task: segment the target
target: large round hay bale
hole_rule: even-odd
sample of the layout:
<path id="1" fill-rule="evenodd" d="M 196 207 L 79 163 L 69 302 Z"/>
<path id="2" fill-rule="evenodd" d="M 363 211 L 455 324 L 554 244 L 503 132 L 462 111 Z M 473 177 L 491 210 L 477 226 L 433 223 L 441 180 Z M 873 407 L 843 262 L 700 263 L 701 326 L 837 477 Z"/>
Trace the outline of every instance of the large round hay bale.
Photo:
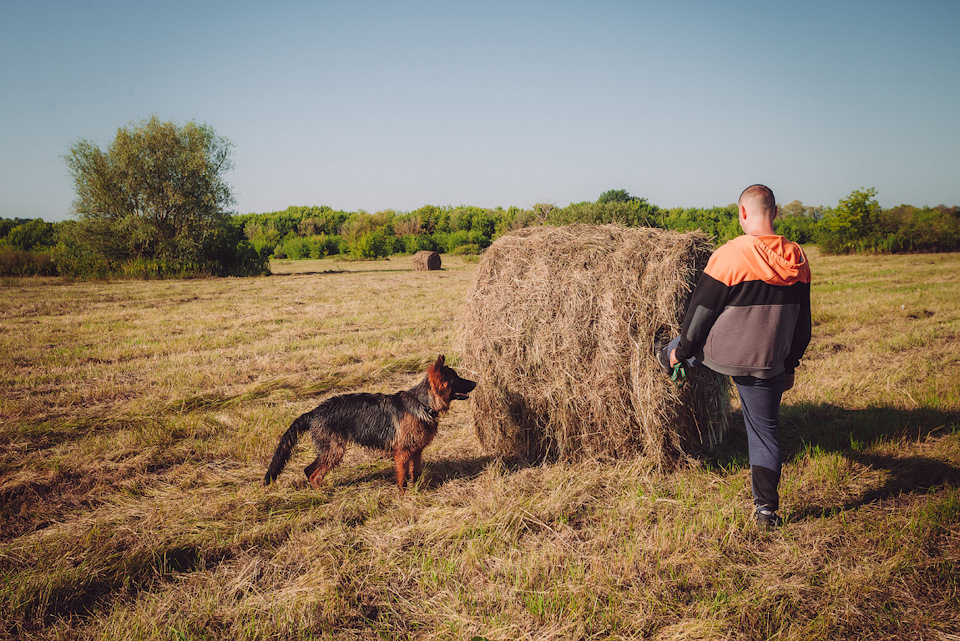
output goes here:
<path id="1" fill-rule="evenodd" d="M 423 250 L 418 252 L 413 256 L 412 260 L 415 271 L 439 270 L 441 267 L 441 257 L 439 253 L 432 251 Z"/>
<path id="2" fill-rule="evenodd" d="M 645 455 L 661 466 L 686 453 L 716 444 L 726 431 L 729 417 L 728 380 L 707 370 L 695 370 L 680 388 L 659 370 L 653 345 L 678 334 L 689 296 L 711 253 L 711 245 L 701 232 L 685 233 L 614 225 L 561 227 L 529 227 L 500 238 L 489 247 L 479 263 L 459 327 L 459 344 L 464 368 L 480 383 L 471 396 L 476 433 L 486 449 L 507 457 L 576 459 Z"/>

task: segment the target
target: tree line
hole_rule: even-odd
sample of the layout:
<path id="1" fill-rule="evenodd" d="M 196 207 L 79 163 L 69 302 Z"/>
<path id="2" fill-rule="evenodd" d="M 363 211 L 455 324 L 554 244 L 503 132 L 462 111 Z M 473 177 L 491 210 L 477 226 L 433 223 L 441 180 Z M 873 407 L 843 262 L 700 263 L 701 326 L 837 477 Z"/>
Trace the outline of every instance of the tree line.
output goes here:
<path id="1" fill-rule="evenodd" d="M 64 158 L 75 184 L 74 220 L 49 224 L 41 219 L 0 219 L 0 275 L 61 275 L 71 277 L 140 277 L 255 275 L 269 273 L 269 259 L 319 258 L 334 255 L 355 259 L 371 259 L 426 250 L 455 254 L 479 255 L 499 236 L 525 226 L 612 223 L 687 231 L 700 229 L 720 244 L 740 234 L 736 205 L 707 208 L 661 208 L 622 189 L 606 191 L 595 200 L 560 206 L 543 202 L 524 208 L 426 205 L 414 211 L 347 212 L 324 206 L 293 206 L 281 211 L 235 215 L 228 211 L 234 200 L 223 173 L 230 169 L 232 144 L 208 126 L 191 122 L 182 126 L 153 118 L 120 129 L 106 150 L 87 140 L 78 141 Z M 880 208 L 873 188 L 855 190 L 834 207 L 807 207 L 797 200 L 782 207 L 776 231 L 799 243 L 817 243 L 826 253 L 960 251 L 960 217 L 956 206 Z"/>
<path id="2" fill-rule="evenodd" d="M 94 240 L 89 229 L 77 229 L 77 221 L 49 223 L 39 219 L 0 219 L 0 273 L 7 275 L 104 275 L 142 277 L 172 275 L 244 273 L 243 256 L 255 266 L 245 273 L 265 273 L 269 260 L 322 258 L 335 255 L 347 259 L 374 259 L 426 250 L 452 254 L 478 255 L 501 235 L 526 226 L 617 223 L 632 226 L 648 226 L 681 231 L 701 230 L 720 244 L 740 234 L 736 205 L 707 208 L 662 208 L 617 189 L 622 199 L 575 203 L 562 208 L 545 202 L 523 209 L 516 207 L 491 209 L 472 206 L 425 206 L 411 212 L 386 210 L 373 213 L 336 210 L 325 206 L 292 206 L 280 211 L 229 216 L 218 232 L 206 238 L 207 253 L 195 263 L 178 263 L 175 269 L 165 264 L 162 255 L 134 258 L 117 268 Z M 825 253 L 887 253 L 960 251 L 960 208 L 900 206 L 884 209 L 878 206 L 873 188 L 854 191 L 832 208 L 808 207 L 797 201 L 782 206 L 774 229 L 794 242 L 818 244 Z M 220 267 L 209 265 L 220 258 Z"/>
<path id="3" fill-rule="evenodd" d="M 368 259 L 427 250 L 456 254 L 479 254 L 497 238 L 509 231 L 532 225 L 598 224 L 613 223 L 686 231 L 701 230 L 720 244 L 740 235 L 736 204 L 709 208 L 661 208 L 621 190 L 603 193 L 597 201 L 574 203 L 562 208 L 543 202 L 528 209 L 426 206 L 412 212 L 382 211 L 376 213 L 339 211 L 326 207 L 291 207 L 280 211 L 239 216 L 247 238 L 258 252 L 276 258 L 303 259 L 339 255 L 349 258 Z M 905 205 L 883 210 L 876 201 L 876 190 L 872 188 L 856 190 L 832 208 L 806 206 L 798 200 L 781 206 L 775 226 L 777 232 L 800 244 L 818 244 L 825 253 L 910 253 L 960 251 L 960 207 L 918 207 Z"/>

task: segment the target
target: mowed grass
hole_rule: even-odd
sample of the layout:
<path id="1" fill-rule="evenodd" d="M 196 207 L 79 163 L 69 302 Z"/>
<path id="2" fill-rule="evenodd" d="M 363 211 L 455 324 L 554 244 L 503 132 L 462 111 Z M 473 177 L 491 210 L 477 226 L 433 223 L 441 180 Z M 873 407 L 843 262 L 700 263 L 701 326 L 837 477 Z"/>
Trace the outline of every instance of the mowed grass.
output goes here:
<path id="1" fill-rule="evenodd" d="M 814 339 L 784 407 L 783 530 L 762 533 L 750 521 L 750 482 L 742 420 L 721 448 L 663 473 L 638 460 L 531 465 L 497 459 L 481 450 L 473 432 L 469 404 L 455 404 L 428 450 L 421 484 L 401 498 L 393 482 L 390 461 L 354 448 L 318 493 L 309 487 L 300 469 L 313 458 L 306 438 L 277 484 L 263 488 L 262 477 L 277 440 L 295 417 L 335 391 L 391 391 L 412 385 L 439 352 L 456 368 L 455 329 L 475 265 L 445 256 L 442 272 L 411 272 L 409 257 L 369 263 L 306 261 L 275 264 L 271 278 L 91 283 L 38 279 L 6 280 L 0 289 L 0 638 L 187 639 L 778 639 L 843 638 L 957 640 L 960 633 L 960 255 L 825 257 L 812 248 Z"/>

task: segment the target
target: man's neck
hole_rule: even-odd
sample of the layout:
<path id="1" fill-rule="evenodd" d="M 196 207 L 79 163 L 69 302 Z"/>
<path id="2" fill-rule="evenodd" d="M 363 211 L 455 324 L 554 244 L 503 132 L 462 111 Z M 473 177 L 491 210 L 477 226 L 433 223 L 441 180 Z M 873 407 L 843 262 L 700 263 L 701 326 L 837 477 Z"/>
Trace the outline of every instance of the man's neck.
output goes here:
<path id="1" fill-rule="evenodd" d="M 743 225 L 743 230 L 745 234 L 755 236 L 777 235 L 771 222 L 764 219 L 762 220 L 749 220 L 748 223 Z"/>

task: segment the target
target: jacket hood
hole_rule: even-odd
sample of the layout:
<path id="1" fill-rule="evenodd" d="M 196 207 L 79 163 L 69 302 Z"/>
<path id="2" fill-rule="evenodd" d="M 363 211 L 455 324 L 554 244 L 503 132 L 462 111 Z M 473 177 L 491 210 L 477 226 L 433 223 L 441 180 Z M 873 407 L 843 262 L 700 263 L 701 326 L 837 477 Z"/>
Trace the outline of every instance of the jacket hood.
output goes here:
<path id="1" fill-rule="evenodd" d="M 772 285 L 787 286 L 800 282 L 810 283 L 810 273 L 809 264 L 800 246 L 779 235 L 768 235 L 760 236 L 742 235 L 731 241 L 742 258 L 760 279 Z"/>

